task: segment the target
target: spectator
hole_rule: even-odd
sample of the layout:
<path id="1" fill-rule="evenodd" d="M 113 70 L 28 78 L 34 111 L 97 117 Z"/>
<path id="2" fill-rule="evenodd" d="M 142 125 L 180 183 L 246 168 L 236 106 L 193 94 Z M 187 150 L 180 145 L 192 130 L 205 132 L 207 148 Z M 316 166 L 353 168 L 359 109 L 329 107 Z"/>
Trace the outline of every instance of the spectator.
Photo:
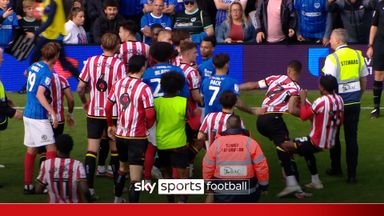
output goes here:
<path id="1" fill-rule="evenodd" d="M 369 32 L 371 24 L 373 10 L 375 9 L 375 2 L 377 1 L 371 0 L 330 0 L 330 11 L 333 13 L 340 14 L 341 21 L 344 29 L 346 29 L 348 34 L 348 43 L 360 43 L 364 44 L 368 43 L 369 36 Z"/>
<path id="2" fill-rule="evenodd" d="M 196 0 L 184 0 L 185 10 L 177 14 L 175 18 L 174 29 L 182 29 L 188 31 L 192 36 L 192 42 L 200 44 L 203 39 L 207 36 L 211 36 L 214 35 L 214 30 L 209 16 L 205 10 L 199 9 Z"/>
<path id="3" fill-rule="evenodd" d="M 221 24 L 217 30 L 216 39 L 218 43 L 235 43 L 254 42 L 256 34 L 255 29 L 252 24 L 243 13 L 244 11 L 240 2 L 233 2 L 229 8 L 229 13 L 226 21 Z"/>
<path id="4" fill-rule="evenodd" d="M 313 1 L 315 0 L 296 0 L 294 4 L 295 9 L 297 12 L 298 23 L 297 28 L 297 39 L 299 42 L 316 43 L 321 43 L 325 46 L 328 45 L 332 26 L 331 23 L 332 16 L 330 12 L 328 15 L 328 0 Z"/>
<path id="5" fill-rule="evenodd" d="M 175 12 L 175 8 L 178 3 L 178 0 L 164 0 L 164 6 L 162 9 L 162 13 L 169 15 L 173 15 Z M 140 0 L 140 1 L 144 8 L 143 7 L 143 12 L 145 13 L 149 13 L 153 12 L 155 5 L 154 7 L 154 2 L 157 0 Z"/>
<path id="6" fill-rule="evenodd" d="M 13 37 L 13 33 L 15 28 L 19 27 L 18 22 L 18 20 L 16 14 L 13 10 L 11 6 L 9 8 L 10 0 L 0 0 L 0 44 L 7 44 L 11 41 Z"/>
<path id="7" fill-rule="evenodd" d="M 282 1 L 274 0 L 259 0 L 256 10 L 256 34 L 257 32 L 256 41 L 257 43 L 261 43 L 265 40 L 269 43 L 276 43 L 286 41 L 288 37 L 291 38 L 294 36 L 296 27 L 296 14 L 294 10 L 292 0 L 280 0 Z"/>
<path id="8" fill-rule="evenodd" d="M 82 6 L 86 3 L 81 1 L 83 0 L 62 0 L 64 8 L 64 11 L 67 18 L 69 18 L 71 14 L 72 8 L 78 7 L 81 8 L 85 8 Z"/>
<path id="9" fill-rule="evenodd" d="M 143 6 L 140 1 L 141 0 L 120 0 L 120 5 L 119 14 L 123 16 L 126 20 L 132 20 L 138 25 L 142 16 L 143 16 Z"/>
<path id="10" fill-rule="evenodd" d="M 143 33 L 144 37 L 143 41 L 148 44 L 150 45 L 152 42 L 151 38 L 152 36 L 151 30 L 150 28 L 153 24 L 157 23 L 162 25 L 165 29 L 167 29 L 171 30 L 172 26 L 172 21 L 170 17 L 166 15 L 162 12 L 164 5 L 164 1 L 162 0 L 154 0 L 153 5 L 153 9 L 151 13 L 148 13 L 144 15 L 141 19 L 141 32 Z"/>
<path id="11" fill-rule="evenodd" d="M 118 10 L 119 6 L 118 2 L 115 0 L 105 0 L 103 5 L 104 11 L 103 15 L 97 18 L 93 25 L 92 32 L 93 38 L 95 43 L 99 44 L 102 36 L 106 33 L 113 33 L 118 34 L 119 30 L 119 26 L 124 20 L 124 18 L 118 14 Z"/>
<path id="12" fill-rule="evenodd" d="M 22 19 L 19 20 L 19 25 L 23 32 L 30 32 L 32 33 L 36 31 L 40 26 L 41 25 L 41 21 L 36 19 L 33 13 L 35 0 L 24 0 L 23 3 L 23 11 L 24 13 Z M 20 94 L 25 94 L 26 92 L 26 87 L 27 83 L 25 82 L 24 86 L 17 92 Z"/>
<path id="13" fill-rule="evenodd" d="M 100 17 L 104 13 L 103 6 L 103 2 L 106 0 L 86 0 L 86 12 L 87 18 L 86 20 L 88 23 L 86 30 L 87 32 L 91 32 L 92 30 L 93 25 L 96 19 Z"/>
<path id="14" fill-rule="evenodd" d="M 63 44 L 63 40 L 65 33 L 65 16 L 62 1 L 60 0 L 53 0 L 49 1 L 44 1 L 41 5 L 43 9 L 41 14 L 43 22 L 41 26 L 33 33 L 27 31 L 27 37 L 31 39 L 38 38 L 35 40 L 36 45 L 33 53 L 30 59 L 30 65 L 40 60 L 42 53 L 41 48 L 46 44 L 50 42 L 56 42 L 60 44 L 61 48 L 60 53 L 59 60 L 61 64 L 65 70 L 69 70 L 74 77 L 77 77 L 79 73 L 77 68 L 68 61 L 66 57 Z"/>
<path id="15" fill-rule="evenodd" d="M 19 20 L 19 24 L 20 28 L 24 30 L 24 32 L 34 32 L 38 29 L 41 24 L 41 21 L 36 19 L 33 13 L 35 0 L 24 0 L 23 3 L 23 11 L 24 13 L 22 19 Z"/>
<path id="16" fill-rule="evenodd" d="M 67 34 L 64 38 L 64 43 L 67 44 L 87 44 L 87 36 L 83 26 L 85 20 L 85 16 L 84 11 L 82 8 L 73 8 L 71 12 L 70 19 L 70 20 L 65 23 L 65 27 Z"/>
<path id="17" fill-rule="evenodd" d="M 223 21 L 224 22 L 227 18 L 228 14 L 228 10 L 230 9 L 230 5 L 235 2 L 240 3 L 244 13 L 247 3 L 248 0 L 214 0 L 215 5 L 217 9 L 215 27 L 215 29 L 219 28 L 219 27 Z"/>

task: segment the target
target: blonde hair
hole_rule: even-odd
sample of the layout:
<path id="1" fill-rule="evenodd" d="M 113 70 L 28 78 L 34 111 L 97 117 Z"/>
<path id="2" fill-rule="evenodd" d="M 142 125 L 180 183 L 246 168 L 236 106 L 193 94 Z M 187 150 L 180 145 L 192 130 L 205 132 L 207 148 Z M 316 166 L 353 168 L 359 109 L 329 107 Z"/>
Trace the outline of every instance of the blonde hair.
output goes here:
<path id="1" fill-rule="evenodd" d="M 35 1 L 33 0 L 23 0 L 22 4 L 23 8 L 28 7 L 33 7 L 35 3 Z"/>
<path id="2" fill-rule="evenodd" d="M 242 21 L 244 25 L 247 25 L 248 19 L 244 14 L 244 10 L 243 7 L 239 1 L 235 1 L 231 3 L 227 12 L 227 17 L 226 21 L 230 26 L 233 23 L 231 14 L 231 10 L 234 5 L 238 5 L 240 8 L 242 12 Z"/>

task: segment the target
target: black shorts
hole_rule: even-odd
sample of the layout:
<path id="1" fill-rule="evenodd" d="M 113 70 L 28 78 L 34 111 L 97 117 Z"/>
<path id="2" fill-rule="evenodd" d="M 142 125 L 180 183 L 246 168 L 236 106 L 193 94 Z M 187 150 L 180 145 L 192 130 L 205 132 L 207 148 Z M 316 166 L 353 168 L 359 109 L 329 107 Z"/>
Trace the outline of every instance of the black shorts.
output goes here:
<path id="1" fill-rule="evenodd" d="M 160 167 L 168 167 L 179 168 L 183 169 L 187 168 L 189 162 L 188 161 L 188 148 L 189 147 L 186 146 L 175 149 L 161 150 L 158 150 L 159 162 Z"/>
<path id="2" fill-rule="evenodd" d="M 87 130 L 88 138 L 91 139 L 101 139 L 104 132 L 106 132 L 108 127 L 106 119 L 99 119 L 95 118 L 87 117 Z"/>
<path id="3" fill-rule="evenodd" d="M 282 114 L 275 113 L 272 113 L 268 114 L 260 115 L 257 120 L 257 128 L 259 132 L 259 133 L 273 141 L 276 146 L 282 145 L 281 144 L 285 141 L 289 140 L 289 132 L 287 127 L 282 117 Z"/>
<path id="4" fill-rule="evenodd" d="M 187 141 L 189 144 L 193 143 L 193 141 L 197 139 L 198 134 L 199 130 L 193 130 L 188 123 L 186 123 L 185 132 L 186 130 Z"/>
<path id="5" fill-rule="evenodd" d="M 302 137 L 296 138 L 293 140 L 296 144 L 297 142 L 298 147 L 296 151 L 296 153 L 300 155 L 300 156 L 304 156 L 308 154 L 313 154 L 321 151 L 323 150 L 313 145 L 309 136 L 305 136 L 307 137 Z"/>
<path id="6" fill-rule="evenodd" d="M 141 167 L 144 163 L 146 148 L 147 150 L 148 141 L 145 137 L 145 139 L 128 139 L 120 138 L 116 137 L 116 145 L 118 153 L 119 159 L 119 161 L 124 162 L 128 162 L 130 166 L 131 165 L 141 165 Z"/>
<path id="7" fill-rule="evenodd" d="M 378 71 L 384 71 L 384 40 L 375 38 L 375 41 L 373 45 L 373 55 L 372 62 L 373 60 L 372 66 L 373 70 Z"/>

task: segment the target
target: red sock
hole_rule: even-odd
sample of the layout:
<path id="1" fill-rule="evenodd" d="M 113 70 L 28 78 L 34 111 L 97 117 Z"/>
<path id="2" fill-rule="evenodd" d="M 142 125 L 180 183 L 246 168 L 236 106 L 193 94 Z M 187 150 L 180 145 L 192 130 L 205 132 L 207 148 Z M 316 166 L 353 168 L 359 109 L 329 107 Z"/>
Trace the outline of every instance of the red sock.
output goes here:
<path id="1" fill-rule="evenodd" d="M 50 159 L 54 159 L 56 156 L 56 151 L 48 151 L 46 154 L 46 158 L 47 160 Z"/>
<path id="2" fill-rule="evenodd" d="M 150 142 L 147 147 L 146 154 L 145 152 L 144 169 L 144 179 L 151 179 L 151 171 L 153 167 L 154 163 L 154 159 L 156 151 L 156 149 Z"/>
<path id="3" fill-rule="evenodd" d="M 34 169 L 34 163 L 36 155 L 31 154 L 27 152 L 25 155 L 24 166 L 24 183 L 25 185 L 29 185 L 32 184 L 32 181 Z"/>

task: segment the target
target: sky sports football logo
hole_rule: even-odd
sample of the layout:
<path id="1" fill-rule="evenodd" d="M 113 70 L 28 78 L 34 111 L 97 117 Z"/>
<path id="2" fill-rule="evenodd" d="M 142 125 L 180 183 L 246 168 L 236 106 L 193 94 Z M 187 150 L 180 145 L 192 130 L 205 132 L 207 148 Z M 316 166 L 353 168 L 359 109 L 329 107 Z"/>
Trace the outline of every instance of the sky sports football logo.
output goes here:
<path id="1" fill-rule="evenodd" d="M 134 184 L 134 191 L 146 191 L 151 194 L 156 193 L 157 188 L 157 194 L 164 195 L 199 195 L 206 194 L 210 192 L 218 193 L 224 195 L 243 195 L 250 194 L 253 190 L 250 186 L 250 180 L 248 179 L 231 180 L 221 179 L 209 180 L 207 181 L 203 179 L 159 179 L 158 182 L 146 182 L 143 180 Z"/>

